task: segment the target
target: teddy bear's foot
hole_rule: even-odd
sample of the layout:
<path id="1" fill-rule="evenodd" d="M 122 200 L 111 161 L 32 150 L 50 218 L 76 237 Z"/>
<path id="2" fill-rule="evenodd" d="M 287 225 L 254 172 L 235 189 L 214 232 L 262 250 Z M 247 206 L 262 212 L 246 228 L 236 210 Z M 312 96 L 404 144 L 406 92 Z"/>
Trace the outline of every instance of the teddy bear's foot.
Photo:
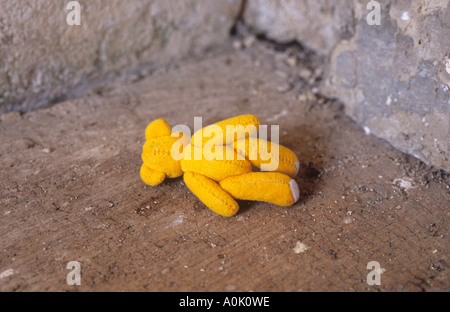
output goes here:
<path id="1" fill-rule="evenodd" d="M 220 182 L 220 186 L 232 196 L 237 199 L 261 201 L 272 203 L 281 206 L 292 206 L 299 198 L 299 189 L 297 183 L 287 175 L 276 172 L 253 172 L 240 175 L 228 177 Z"/>

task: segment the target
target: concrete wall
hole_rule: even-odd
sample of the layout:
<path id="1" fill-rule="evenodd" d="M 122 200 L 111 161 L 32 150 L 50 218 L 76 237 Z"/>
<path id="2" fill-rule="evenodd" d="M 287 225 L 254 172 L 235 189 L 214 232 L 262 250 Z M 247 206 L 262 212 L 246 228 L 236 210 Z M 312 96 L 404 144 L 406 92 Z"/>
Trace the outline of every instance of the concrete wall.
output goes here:
<path id="1" fill-rule="evenodd" d="M 69 12 L 66 8 L 67 1 L 44 0 L 26 1 L 0 0 L 0 113 L 12 110 L 20 110 L 24 111 L 57 101 L 76 89 L 100 79 L 132 69 L 140 64 L 165 63 L 171 60 L 192 55 L 198 55 L 211 48 L 220 45 L 228 36 L 231 28 L 241 8 L 241 0 L 222 0 L 218 1 L 198 0 L 132 0 L 128 1 L 114 0 L 100 0 L 78 1 L 81 5 L 81 26 L 69 26 L 66 21 Z"/>
<path id="2" fill-rule="evenodd" d="M 450 171 L 450 35 L 450 9 L 448 0 L 398 1 L 378 1 L 381 5 L 380 25 L 368 25 L 366 18 L 373 8 L 367 9 L 368 1 L 346 0 L 331 1 L 321 0 L 289 1 L 249 0 L 244 17 L 246 23 L 256 31 L 266 34 L 269 38 L 280 41 L 296 40 L 321 54 L 329 56 L 328 69 L 320 91 L 328 96 L 338 98 L 344 103 L 347 114 L 359 123 L 366 131 L 390 142 L 393 146 L 422 160 L 431 165 Z"/>
<path id="3" fill-rule="evenodd" d="M 66 22 L 66 1 L 45 0 L 27 1 L 0 0 L 0 113 L 15 110 L 24 111 L 58 101 L 109 77 L 125 74 L 142 65 L 162 64 L 187 56 L 199 55 L 225 41 L 244 4 L 243 21 L 255 31 L 279 42 L 297 41 L 320 54 L 328 57 L 327 69 L 320 91 L 327 96 L 340 99 L 345 105 L 346 113 L 359 123 L 367 132 L 387 140 L 395 147 L 420 159 L 433 166 L 450 171 L 450 120 L 450 15 L 449 0 L 397 1 L 389 0 L 381 1 L 381 25 L 368 25 L 366 19 L 368 12 L 366 0 L 306 0 L 302 1 L 242 0 L 133 0 L 129 1 L 111 0 L 99 0 L 81 1 L 81 26 L 69 26 Z"/>

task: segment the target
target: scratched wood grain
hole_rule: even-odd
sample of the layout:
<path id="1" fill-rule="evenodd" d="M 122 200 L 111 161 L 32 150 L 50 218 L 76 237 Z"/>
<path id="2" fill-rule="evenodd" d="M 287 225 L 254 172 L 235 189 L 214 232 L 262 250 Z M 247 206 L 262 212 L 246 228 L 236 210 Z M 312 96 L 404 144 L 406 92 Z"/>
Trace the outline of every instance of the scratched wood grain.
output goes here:
<path id="1" fill-rule="evenodd" d="M 445 173 L 432 170 L 413 158 L 403 155 L 384 142 L 366 134 L 343 114 L 340 103 L 306 93 L 311 84 L 297 82 L 292 90 L 280 92 L 279 86 L 287 79 L 278 70 L 294 78 L 298 69 L 281 66 L 272 52 L 260 46 L 246 51 L 215 52 L 205 59 L 185 61 L 155 72 L 150 76 L 133 83 L 116 85 L 88 96 L 0 121 L 0 291 L 7 291 L 300 291 L 395 291 L 450 290 L 449 263 L 449 178 Z M 146 187 L 139 178 L 140 158 L 145 126 L 155 118 L 164 117 L 173 125 L 186 124 L 192 127 L 194 116 L 202 116 L 205 124 L 243 113 L 257 114 L 263 124 L 280 124 L 280 142 L 298 153 L 302 167 L 296 179 L 301 189 L 301 198 L 295 206 L 286 208 L 258 202 L 240 202 L 240 212 L 233 218 L 221 217 L 208 210 L 188 190 L 181 179 L 170 180 L 157 187 Z M 81 286 L 69 286 L 66 282 L 68 261 L 79 261 L 81 265 Z M 369 261 L 378 261 L 381 266 L 381 285 L 369 286 L 366 281 Z"/>

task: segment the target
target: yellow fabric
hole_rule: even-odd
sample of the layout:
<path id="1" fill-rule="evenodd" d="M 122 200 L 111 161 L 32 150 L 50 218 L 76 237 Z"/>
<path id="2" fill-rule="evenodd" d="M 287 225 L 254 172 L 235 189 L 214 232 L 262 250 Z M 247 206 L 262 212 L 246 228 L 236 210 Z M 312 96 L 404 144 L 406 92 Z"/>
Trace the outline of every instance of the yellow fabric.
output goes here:
<path id="1" fill-rule="evenodd" d="M 143 181 L 148 185 L 155 186 L 161 184 L 164 180 L 166 175 L 162 172 L 151 169 L 144 164 L 141 167 L 140 171 L 140 175 Z"/>
<path id="2" fill-rule="evenodd" d="M 181 162 L 181 169 L 185 172 L 191 171 L 202 174 L 216 181 L 219 181 L 229 176 L 242 174 L 253 171 L 251 162 L 245 159 L 239 160 L 236 152 L 232 147 L 226 146 L 223 147 L 221 155 L 223 160 L 218 160 L 214 159 L 210 160 L 206 158 L 208 153 L 205 153 L 203 147 L 194 147 L 193 145 L 189 145 L 185 148 Z M 227 152 L 231 155 L 233 160 L 226 160 Z M 196 150 L 199 153 L 197 158 L 198 160 L 195 159 Z"/>
<path id="3" fill-rule="evenodd" d="M 221 129 L 224 137 L 203 137 L 203 133 L 208 133 L 208 129 L 213 130 L 210 126 L 204 128 L 194 134 L 191 139 L 191 145 L 188 138 L 184 137 L 180 140 L 182 134 L 174 132 L 172 138 L 169 124 L 162 118 L 156 120 L 149 124 L 145 131 L 146 141 L 143 147 L 142 156 L 143 164 L 140 171 L 140 176 L 146 184 L 154 186 L 163 182 L 165 177 L 174 178 L 184 174 L 184 181 L 188 188 L 210 209 L 223 216 L 234 216 L 240 207 L 232 197 L 239 199 L 263 201 L 282 206 L 291 206 L 298 198 L 298 186 L 295 181 L 291 179 L 297 173 L 299 161 L 296 155 L 286 147 L 257 139 L 248 137 L 254 132 L 247 133 L 251 128 L 244 129 L 251 124 L 256 130 L 259 126 L 259 121 L 257 117 L 252 115 L 242 115 L 216 123 L 216 130 Z M 253 167 L 260 168 L 264 164 L 269 164 L 276 156 L 274 147 L 278 147 L 279 154 L 277 167 L 268 168 L 273 172 L 253 172 Z M 227 125 L 235 126 L 242 125 L 234 136 L 226 138 Z M 261 143 L 267 144 L 267 152 L 262 153 Z M 194 145 L 194 139 L 201 143 L 197 146 Z M 181 160 L 177 160 L 175 156 L 180 156 Z M 224 146 L 211 147 L 220 144 Z"/>
<path id="4" fill-rule="evenodd" d="M 248 138 L 236 141 L 233 143 L 236 151 L 250 160 L 253 166 L 260 168 L 262 164 L 266 164 L 269 168 L 264 171 L 275 171 L 286 174 L 291 177 L 295 176 L 298 170 L 299 161 L 295 153 L 286 147 L 257 138 Z M 274 164 L 278 164 L 278 166 L 274 166 Z M 276 152 L 278 148 L 278 153 Z"/>
<path id="5" fill-rule="evenodd" d="M 203 128 L 194 133 L 191 139 L 191 144 L 198 146 L 211 145 L 226 145 L 232 143 L 235 139 L 239 140 L 249 136 L 257 131 L 260 124 L 259 120 L 256 116 L 252 115 L 241 115 L 221 121 Z M 236 132 L 233 137 L 231 134 L 228 138 L 226 134 L 227 126 L 233 126 L 231 127 L 242 126 L 235 128 Z M 221 130 L 222 136 L 214 136 L 211 138 L 214 128 L 215 127 Z M 245 132 L 247 125 L 248 126 L 247 130 L 252 130 L 249 132 Z"/>
<path id="6" fill-rule="evenodd" d="M 146 142 L 143 147 L 142 159 L 145 165 L 154 170 L 157 170 L 165 173 L 169 178 L 173 178 L 181 176 L 184 173 L 182 172 L 180 162 L 174 159 L 171 154 L 171 149 L 172 145 L 177 139 L 170 136 L 163 136 L 165 137 L 154 138 L 147 141 Z"/>
<path id="7" fill-rule="evenodd" d="M 295 202 L 290 183 L 292 179 L 284 174 L 276 172 L 254 172 L 230 177 L 220 181 L 220 186 L 232 196 L 237 199 L 262 201 L 272 203 L 281 206 L 291 206 Z"/>
<path id="8" fill-rule="evenodd" d="M 152 138 L 156 138 L 166 136 L 170 136 L 171 134 L 171 130 L 170 126 L 164 119 L 160 118 L 159 118 L 150 123 L 147 127 L 145 131 L 145 136 L 147 141 L 148 140 Z"/>
<path id="9" fill-rule="evenodd" d="M 182 134 L 174 131 L 174 137 L 171 136 L 171 130 L 169 125 L 164 119 L 160 118 L 150 123 L 145 130 L 146 141 L 143 146 L 143 151 L 141 155 L 143 163 L 140 172 L 141 179 L 148 185 L 155 186 L 163 182 L 166 176 L 170 178 L 175 178 L 181 176 L 183 173 L 180 162 L 174 159 L 171 154 L 172 145 L 180 138 Z"/>
<path id="10" fill-rule="evenodd" d="M 184 180 L 186 185 L 192 192 L 195 195 L 209 208 L 220 215 L 228 217 L 235 215 L 238 211 L 239 207 L 236 201 L 214 181 L 201 174 L 189 171 L 184 173 Z"/>

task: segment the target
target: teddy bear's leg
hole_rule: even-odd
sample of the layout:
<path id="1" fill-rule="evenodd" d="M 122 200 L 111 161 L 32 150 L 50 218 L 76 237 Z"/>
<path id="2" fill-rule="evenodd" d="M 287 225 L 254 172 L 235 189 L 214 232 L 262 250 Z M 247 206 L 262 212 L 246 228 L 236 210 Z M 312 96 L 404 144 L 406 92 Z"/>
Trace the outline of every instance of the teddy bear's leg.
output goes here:
<path id="1" fill-rule="evenodd" d="M 155 186 L 160 184 L 164 181 L 165 177 L 164 173 L 150 168 L 144 164 L 141 167 L 140 172 L 141 180 L 148 185 Z"/>
<path id="2" fill-rule="evenodd" d="M 275 204 L 281 206 L 291 206 L 299 199 L 299 189 L 297 183 L 287 175 L 277 172 L 253 172 L 240 175 L 228 177 L 220 182 L 220 186 L 227 192 L 236 199 L 249 200 L 263 201 Z"/>
<path id="3" fill-rule="evenodd" d="M 239 207 L 236 201 L 214 181 L 203 175 L 195 172 L 188 171 L 184 173 L 184 181 L 187 186 L 192 192 L 195 195 L 209 208 L 215 212 L 223 216 L 229 217 L 234 215 L 238 212 Z"/>
<path id="4" fill-rule="evenodd" d="M 296 176 L 299 170 L 299 160 L 294 152 L 284 146 L 260 139 L 256 138 L 245 138 L 247 139 L 237 140 L 234 144 L 234 148 L 239 154 L 244 155 L 246 159 L 249 159 L 252 165 L 264 171 L 276 171 L 287 175 L 292 178 Z"/>

